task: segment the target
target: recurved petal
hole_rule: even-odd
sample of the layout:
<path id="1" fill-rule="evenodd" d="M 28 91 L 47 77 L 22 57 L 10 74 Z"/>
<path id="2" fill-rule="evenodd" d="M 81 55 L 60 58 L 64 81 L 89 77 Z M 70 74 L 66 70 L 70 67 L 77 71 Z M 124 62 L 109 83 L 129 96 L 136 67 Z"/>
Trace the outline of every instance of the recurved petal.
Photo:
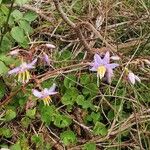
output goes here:
<path id="1" fill-rule="evenodd" d="M 109 51 L 107 51 L 103 59 L 104 63 L 106 64 L 110 62 L 110 55 Z"/>
<path id="2" fill-rule="evenodd" d="M 98 54 L 95 54 L 94 57 L 94 64 L 95 62 L 97 66 L 97 64 L 102 64 L 103 60 L 101 58 Z"/>
<path id="3" fill-rule="evenodd" d="M 135 79 L 139 82 L 141 82 L 141 79 L 136 75 L 135 74 Z"/>
<path id="4" fill-rule="evenodd" d="M 38 58 L 34 59 L 31 63 L 27 64 L 27 68 L 30 69 L 35 68 L 35 66 L 34 66 L 37 61 L 37 59 Z"/>
<path id="5" fill-rule="evenodd" d="M 97 71 L 97 69 L 98 67 L 93 66 L 93 67 L 88 70 L 92 71 Z"/>
<path id="6" fill-rule="evenodd" d="M 32 90 L 33 95 L 39 98 L 42 98 L 43 94 L 42 96 L 42 92 L 37 91 L 39 90 L 33 89 Z"/>
<path id="7" fill-rule="evenodd" d="M 113 70 L 111 68 L 107 68 L 106 76 L 108 84 L 109 82 L 110 84 L 113 74 Z"/>
<path id="8" fill-rule="evenodd" d="M 55 92 L 56 86 L 56 84 L 54 82 L 53 84 L 48 90 L 49 93 L 54 92 Z"/>
<path id="9" fill-rule="evenodd" d="M 107 64 L 107 67 L 113 69 L 119 66 L 119 64 L 115 63 L 110 63 L 112 64 Z"/>
<path id="10" fill-rule="evenodd" d="M 19 72 L 20 70 L 21 72 L 21 68 L 19 67 L 17 67 L 13 69 L 8 72 L 8 74 L 11 74 L 9 75 L 14 74 L 15 74 Z"/>
<path id="11" fill-rule="evenodd" d="M 50 65 L 50 61 L 48 56 L 45 52 L 43 55 L 43 57 L 44 61 L 48 64 L 46 65 Z"/>
<path id="12" fill-rule="evenodd" d="M 128 78 L 129 80 L 134 86 L 135 82 L 135 77 L 134 73 L 130 72 L 129 71 Z"/>

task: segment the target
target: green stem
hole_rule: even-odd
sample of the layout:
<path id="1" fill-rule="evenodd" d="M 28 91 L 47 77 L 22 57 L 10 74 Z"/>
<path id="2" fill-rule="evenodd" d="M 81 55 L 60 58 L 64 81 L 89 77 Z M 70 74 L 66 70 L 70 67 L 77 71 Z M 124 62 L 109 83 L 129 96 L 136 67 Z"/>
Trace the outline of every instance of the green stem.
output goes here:
<path id="1" fill-rule="evenodd" d="M 15 1 L 16 0 L 12 0 L 9 10 L 9 11 L 6 22 L 4 25 L 4 29 L 2 33 L 1 31 L 0 45 L 0 48 L 2 43 L 5 33 L 6 34 L 8 26 L 8 24 L 10 17 L 13 7 L 13 5 Z"/>

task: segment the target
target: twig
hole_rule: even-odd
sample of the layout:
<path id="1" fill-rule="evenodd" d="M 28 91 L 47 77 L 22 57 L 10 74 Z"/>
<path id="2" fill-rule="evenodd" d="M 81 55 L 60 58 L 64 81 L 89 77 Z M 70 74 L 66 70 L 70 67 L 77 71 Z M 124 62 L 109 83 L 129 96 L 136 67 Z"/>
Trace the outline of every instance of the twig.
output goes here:
<path id="1" fill-rule="evenodd" d="M 53 0 L 54 3 L 57 10 L 60 14 L 62 18 L 70 27 L 74 29 L 79 38 L 81 42 L 84 46 L 87 51 L 91 53 L 91 49 L 84 37 L 82 33 L 80 28 L 74 23 L 70 20 L 64 12 L 60 5 L 59 0 Z"/>

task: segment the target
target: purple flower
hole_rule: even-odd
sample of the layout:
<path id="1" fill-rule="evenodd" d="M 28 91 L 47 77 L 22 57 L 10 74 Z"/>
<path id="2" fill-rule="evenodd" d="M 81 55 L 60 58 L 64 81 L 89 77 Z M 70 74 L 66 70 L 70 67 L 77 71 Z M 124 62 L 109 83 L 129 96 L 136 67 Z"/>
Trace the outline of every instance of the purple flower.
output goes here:
<path id="1" fill-rule="evenodd" d="M 45 53 L 43 53 L 43 60 L 48 64 L 46 65 L 50 65 L 50 61 L 48 55 Z"/>
<path id="2" fill-rule="evenodd" d="M 132 72 L 129 71 L 128 75 L 128 79 L 130 83 L 134 85 L 136 81 L 141 82 L 140 78 Z"/>
<path id="3" fill-rule="evenodd" d="M 45 105 L 50 105 L 48 104 L 52 101 L 50 95 L 54 95 L 58 93 L 58 92 L 55 91 L 56 85 L 57 84 L 53 84 L 52 87 L 51 87 L 48 89 L 46 88 L 42 91 L 41 92 L 35 89 L 32 89 L 32 91 L 33 95 L 37 97 L 38 98 L 42 99 L 43 100 Z"/>
<path id="4" fill-rule="evenodd" d="M 30 80 L 31 76 L 30 78 L 30 73 L 31 72 L 27 71 L 36 67 L 34 66 L 37 61 L 37 59 L 33 60 L 31 63 L 27 64 L 26 62 L 23 62 L 20 66 L 13 69 L 8 72 L 9 75 L 16 74 L 18 75 L 18 81 L 23 82 L 21 83 L 26 83 Z"/>
<path id="5" fill-rule="evenodd" d="M 107 51 L 104 57 L 105 58 L 102 58 L 97 54 L 94 55 L 94 60 L 91 64 L 92 68 L 89 70 L 93 71 L 97 71 L 97 77 L 101 79 L 106 75 L 107 80 L 110 84 L 111 80 L 111 79 L 113 75 L 113 69 L 117 67 L 118 66 L 120 65 L 115 63 L 110 63 L 110 53 L 108 52 Z"/>

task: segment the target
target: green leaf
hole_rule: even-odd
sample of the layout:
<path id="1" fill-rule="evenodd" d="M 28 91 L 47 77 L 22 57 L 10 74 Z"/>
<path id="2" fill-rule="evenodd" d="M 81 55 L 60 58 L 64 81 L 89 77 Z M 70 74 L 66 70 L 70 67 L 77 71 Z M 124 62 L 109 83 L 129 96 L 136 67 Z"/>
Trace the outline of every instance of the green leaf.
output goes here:
<path id="1" fill-rule="evenodd" d="M 59 58 L 59 60 L 70 60 L 72 55 L 72 53 L 68 50 L 66 50 L 62 52 Z"/>
<path id="2" fill-rule="evenodd" d="M 23 29 L 19 27 L 13 27 L 11 31 L 11 34 L 14 39 L 19 43 L 23 43 L 25 40 L 25 35 Z"/>
<path id="3" fill-rule="evenodd" d="M 82 91 L 84 95 L 88 95 L 89 94 L 93 96 L 98 94 L 97 93 L 99 92 L 99 89 L 95 83 L 90 83 L 86 85 L 86 86 Z"/>
<path id="4" fill-rule="evenodd" d="M 90 82 L 90 76 L 87 74 L 83 74 L 85 75 L 81 75 L 80 79 L 80 83 L 84 85 L 91 83 Z"/>
<path id="5" fill-rule="evenodd" d="M 78 90 L 75 88 L 73 87 L 69 89 L 68 88 L 65 94 L 64 95 L 61 100 L 64 105 L 73 105 L 78 95 Z"/>
<path id="6" fill-rule="evenodd" d="M 83 150 L 96 150 L 96 144 L 94 143 L 86 143 L 84 146 Z"/>
<path id="7" fill-rule="evenodd" d="M 0 128 L 0 135 L 5 137 L 8 138 L 12 137 L 12 135 L 13 135 L 11 130 L 8 128 L 2 127 L 4 128 Z"/>
<path id="8" fill-rule="evenodd" d="M 4 116 L 5 121 L 8 121 L 6 122 L 10 121 L 16 117 L 16 112 L 13 110 L 10 109 L 6 111 L 5 118 Z"/>
<path id="9" fill-rule="evenodd" d="M 15 9 L 11 14 L 14 18 L 16 22 L 20 20 L 21 18 L 22 20 L 23 15 L 24 14 L 19 11 L 20 10 Z"/>
<path id="10" fill-rule="evenodd" d="M 56 115 L 54 118 L 54 125 L 55 125 L 60 128 L 64 128 L 69 126 L 71 123 L 72 122 L 71 119 L 66 116 L 62 115 Z"/>
<path id="11" fill-rule="evenodd" d="M 107 134 L 107 130 L 104 124 L 100 122 L 96 122 L 96 123 L 93 130 L 96 135 L 100 135 L 105 136 Z"/>
<path id="12" fill-rule="evenodd" d="M 75 86 L 76 82 L 76 77 L 73 75 L 67 75 L 64 80 L 64 85 L 67 89 L 68 88 Z"/>
<path id="13" fill-rule="evenodd" d="M 27 3 L 31 0 L 15 0 L 15 3 L 19 5 L 22 5 Z"/>
<path id="14" fill-rule="evenodd" d="M 28 22 L 25 20 L 21 20 L 19 23 L 19 27 L 23 29 L 25 32 L 26 33 L 31 34 L 33 31 L 32 27 L 30 26 L 29 22 Z"/>
<path id="15" fill-rule="evenodd" d="M 38 16 L 35 12 L 29 11 L 26 13 L 25 12 L 23 19 L 29 22 L 31 22 L 35 20 Z"/>
<path id="16" fill-rule="evenodd" d="M 31 137 L 31 141 L 37 145 L 38 145 L 42 144 L 43 140 L 41 136 L 34 135 Z"/>
<path id="17" fill-rule="evenodd" d="M 77 104 L 82 106 L 83 109 L 91 108 L 92 109 L 94 107 L 92 103 L 90 101 L 86 100 L 85 100 L 83 95 L 78 95 L 76 99 Z"/>
<path id="18" fill-rule="evenodd" d="M 21 119 L 21 123 L 23 127 L 28 128 L 29 124 L 30 126 L 31 121 L 32 120 L 27 117 L 25 117 Z"/>
<path id="19" fill-rule="evenodd" d="M 53 115 L 56 114 L 54 107 L 50 106 L 43 106 L 41 109 L 41 120 L 47 124 L 48 125 L 51 123 Z"/>
<path id="20" fill-rule="evenodd" d="M 0 55 L 0 60 L 4 62 L 5 62 L 6 65 L 15 64 L 18 60 L 15 59 L 7 55 L 1 54 Z"/>
<path id="21" fill-rule="evenodd" d="M 0 51 L 5 52 L 9 51 L 10 50 L 12 45 L 12 42 L 7 36 L 6 34 L 3 39 L 1 44 Z"/>
<path id="22" fill-rule="evenodd" d="M 77 138 L 76 140 L 76 134 L 75 136 L 74 132 L 70 131 L 64 131 L 64 132 L 60 134 L 60 137 L 64 144 L 67 145 L 76 143 Z"/>
<path id="23" fill-rule="evenodd" d="M 12 146 L 11 147 L 10 149 L 13 150 L 22 150 L 21 147 L 21 146 L 20 142 L 18 142 Z"/>
<path id="24" fill-rule="evenodd" d="M 36 118 L 35 117 L 36 112 L 36 108 L 32 109 L 27 110 L 26 115 L 28 117 L 32 119 Z"/>
<path id="25" fill-rule="evenodd" d="M 5 64 L 1 61 L 0 62 L 0 75 L 2 75 L 8 72 L 9 69 L 7 68 Z"/>

